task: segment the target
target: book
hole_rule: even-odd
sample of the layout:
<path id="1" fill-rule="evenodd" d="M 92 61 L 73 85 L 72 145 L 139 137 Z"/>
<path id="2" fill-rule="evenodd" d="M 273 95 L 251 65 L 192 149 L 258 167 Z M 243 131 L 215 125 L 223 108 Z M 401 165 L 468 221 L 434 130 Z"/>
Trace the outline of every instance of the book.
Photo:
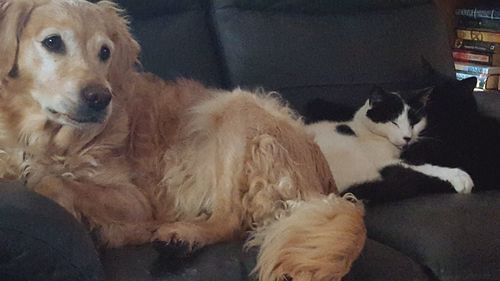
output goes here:
<path id="1" fill-rule="evenodd" d="M 455 10 L 455 15 L 459 16 L 463 16 L 473 18 L 489 19 L 496 20 L 500 20 L 500 9 L 490 8 L 492 9 L 484 8 L 460 8 Z"/>
<path id="2" fill-rule="evenodd" d="M 490 65 L 500 65 L 500 54 L 482 53 L 478 52 L 466 51 L 458 49 L 453 49 L 452 53 L 454 60 L 464 62 L 470 62 L 479 64 Z"/>
<path id="3" fill-rule="evenodd" d="M 472 40 L 479 41 L 496 43 L 500 43 L 500 32 L 483 31 L 470 29 L 463 29 L 457 28 L 456 30 L 457 38 L 467 40 Z"/>
<path id="4" fill-rule="evenodd" d="M 500 52 L 500 47 L 499 49 L 500 44 L 487 42 L 470 40 L 466 40 L 457 38 L 458 39 L 455 39 L 454 47 L 455 49 L 459 49 L 471 51 L 474 51 L 490 53 Z"/>
<path id="5" fill-rule="evenodd" d="M 479 29 L 496 31 L 500 31 L 500 20 L 482 19 L 476 19 L 462 16 L 458 16 L 457 19 L 457 27 L 463 29 Z"/>
<path id="6" fill-rule="evenodd" d="M 471 73 L 479 75 L 483 74 L 484 75 L 500 75 L 500 66 L 489 66 L 473 64 L 469 63 L 455 62 L 455 69 L 459 71 Z"/>
<path id="7" fill-rule="evenodd" d="M 461 80 L 472 77 L 476 77 L 477 78 L 477 82 L 476 87 L 477 88 L 485 90 L 499 90 L 499 77 L 500 75 L 494 74 L 496 75 L 487 75 L 481 74 L 479 75 L 472 73 L 460 71 L 456 70 L 456 78 L 457 80 Z"/>

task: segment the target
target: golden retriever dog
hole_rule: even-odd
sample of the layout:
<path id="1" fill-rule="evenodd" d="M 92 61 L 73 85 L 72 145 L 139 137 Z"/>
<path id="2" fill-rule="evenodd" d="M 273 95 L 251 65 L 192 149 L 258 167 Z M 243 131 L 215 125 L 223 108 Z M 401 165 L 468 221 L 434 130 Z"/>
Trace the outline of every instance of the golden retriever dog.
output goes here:
<path id="1" fill-rule="evenodd" d="M 271 281 L 283 279 L 325 281 L 340 280 L 348 271 L 364 245 L 366 233 L 363 221 L 363 208 L 352 198 L 337 197 L 335 184 L 323 155 L 306 132 L 301 121 L 275 97 L 241 90 L 227 91 L 208 89 L 193 81 L 166 82 L 150 74 L 139 73 L 135 68 L 140 48 L 129 32 L 127 22 L 116 4 L 105 0 L 95 4 L 81 0 L 0 0 L 0 175 L 5 179 L 20 178 L 33 190 L 55 201 L 98 234 L 102 244 L 110 247 L 159 241 L 166 243 L 181 242 L 193 248 L 241 237 L 250 232 L 247 245 L 260 247 L 256 270 L 260 280 Z"/>

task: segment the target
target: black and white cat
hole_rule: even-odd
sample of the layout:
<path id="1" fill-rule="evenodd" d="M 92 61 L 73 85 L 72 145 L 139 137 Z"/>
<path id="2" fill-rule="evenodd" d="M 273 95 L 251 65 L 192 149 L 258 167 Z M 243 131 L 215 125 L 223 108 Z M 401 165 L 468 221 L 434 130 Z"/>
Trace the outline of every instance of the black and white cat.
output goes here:
<path id="1" fill-rule="evenodd" d="M 400 160 L 400 156 L 403 149 L 415 143 L 428 124 L 425 112 L 425 104 L 432 89 L 425 89 L 416 94 L 414 98 L 406 102 L 396 93 L 387 92 L 380 88 L 375 88 L 363 106 L 357 110 L 351 120 L 344 122 L 322 121 L 307 125 L 307 129 L 314 137 L 325 156 L 341 193 L 352 192 L 359 198 L 377 202 L 384 201 L 390 201 L 414 196 L 418 193 L 437 192 L 452 190 L 461 193 L 470 193 L 473 186 L 472 180 L 468 174 L 461 169 L 436 166 L 425 163 L 413 166 Z"/>

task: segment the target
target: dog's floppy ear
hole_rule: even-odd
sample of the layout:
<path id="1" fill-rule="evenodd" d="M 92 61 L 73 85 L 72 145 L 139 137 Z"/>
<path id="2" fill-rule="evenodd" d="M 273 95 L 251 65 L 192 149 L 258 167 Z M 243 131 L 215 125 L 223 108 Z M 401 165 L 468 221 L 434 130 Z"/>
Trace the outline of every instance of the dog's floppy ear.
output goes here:
<path id="1" fill-rule="evenodd" d="M 117 83 L 124 79 L 125 74 L 133 69 L 135 64 L 138 63 L 138 58 L 140 50 L 140 47 L 138 43 L 133 37 L 129 29 L 129 21 L 125 14 L 124 10 L 120 8 L 117 4 L 111 1 L 101 1 L 97 3 L 106 13 L 108 15 L 107 20 L 110 30 L 112 31 L 111 38 L 115 45 L 114 51 L 110 67 L 110 80 L 112 84 Z"/>
<path id="2" fill-rule="evenodd" d="M 33 3 L 20 0 L 0 0 L 0 80 L 2 80 L 8 75 L 12 77 L 17 76 L 17 59 L 19 42 L 23 29 L 27 22 L 30 14 L 33 7 Z"/>

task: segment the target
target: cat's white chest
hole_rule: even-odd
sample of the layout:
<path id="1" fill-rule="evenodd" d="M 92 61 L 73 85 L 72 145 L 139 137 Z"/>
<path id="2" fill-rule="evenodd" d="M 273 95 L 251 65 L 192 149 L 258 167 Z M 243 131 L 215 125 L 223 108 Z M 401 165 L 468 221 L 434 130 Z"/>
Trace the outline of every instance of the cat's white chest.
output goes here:
<path id="1" fill-rule="evenodd" d="M 380 169 L 395 161 L 399 158 L 400 154 L 400 150 L 386 139 L 381 137 L 375 136 L 377 137 L 366 138 L 368 139 L 359 138 L 355 141 L 359 144 L 358 145 L 359 150 L 370 160 L 377 169 Z"/>
<path id="2" fill-rule="evenodd" d="M 307 131 L 314 135 L 315 141 L 319 146 L 328 162 L 331 171 L 340 192 L 342 192 L 350 186 L 357 183 L 369 181 L 376 179 L 380 177 L 379 170 L 385 166 L 396 161 L 399 156 L 399 150 L 386 139 L 376 136 L 364 137 L 342 134 L 336 131 L 337 123 L 329 122 L 321 122 L 315 124 L 307 125 Z"/>

